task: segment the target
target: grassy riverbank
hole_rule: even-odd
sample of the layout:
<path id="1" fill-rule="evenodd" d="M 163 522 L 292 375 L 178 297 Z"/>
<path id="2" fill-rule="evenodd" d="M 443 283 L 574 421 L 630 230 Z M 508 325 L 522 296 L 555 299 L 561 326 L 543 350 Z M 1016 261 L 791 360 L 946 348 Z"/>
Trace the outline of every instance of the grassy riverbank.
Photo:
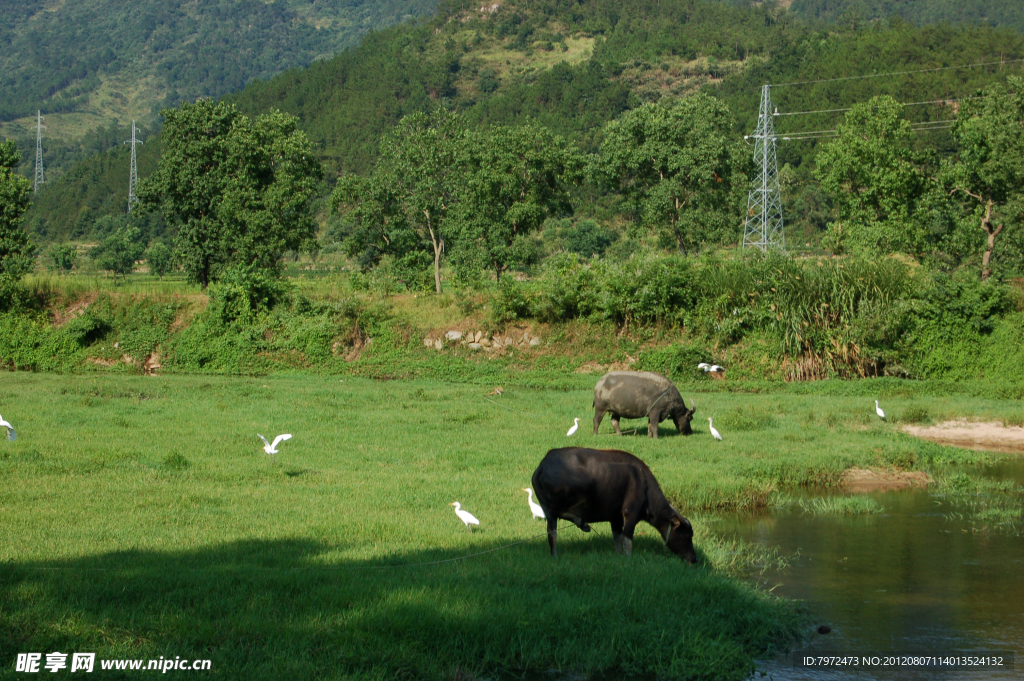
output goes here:
<path id="1" fill-rule="evenodd" d="M 725 251 L 693 260 L 650 253 L 620 262 L 590 261 L 568 256 L 553 258 L 522 283 L 513 277 L 449 287 L 442 295 L 406 289 L 386 267 L 366 274 L 349 270 L 337 258 L 289 264 L 286 279 L 274 280 L 242 273 L 201 291 L 179 279 L 159 280 L 139 273 L 117 283 L 85 274 L 29 276 L 0 319 L 0 366 L 37 371 L 77 372 L 101 369 L 128 372 L 241 375 L 293 372 L 573 388 L 591 383 L 589 375 L 616 368 L 655 370 L 680 382 L 711 382 L 696 366 L 704 360 L 728 367 L 729 388 L 742 383 L 885 376 L 946 383 L 945 391 L 1019 399 L 1024 396 L 1024 358 L 1019 340 L 1024 330 L 1024 296 L 1016 285 L 1000 285 L 931 273 L 898 260 L 744 258 Z M 453 331 L 463 335 L 456 342 L 445 338 Z"/>
<path id="2" fill-rule="evenodd" d="M 245 378 L 6 374 L 0 388 L 1 413 L 18 426 L 18 441 L 0 442 L 1 504 L 8 539 L 0 550 L 0 660 L 24 651 L 96 651 L 100 657 L 203 657 L 225 678 L 391 678 L 399 674 L 442 679 L 525 669 L 616 670 L 675 678 L 745 678 L 755 657 L 788 645 L 804 622 L 794 608 L 731 577 L 771 558 L 711 535 L 702 519 L 709 511 L 770 505 L 778 491 L 803 484 L 834 485 L 849 465 L 925 470 L 956 462 L 984 461 L 988 456 L 914 440 L 873 418 L 873 403 L 861 396 L 695 392 L 700 420 L 694 437 L 680 438 L 668 427 L 658 442 L 641 437 L 589 435 L 590 389 L 549 390 L 509 387 L 500 399 L 477 385 L 314 376 Z M 588 535 L 565 529 L 560 561 L 549 560 L 540 523 L 531 521 L 522 489 L 547 448 L 566 444 L 565 431 L 575 415 L 583 419 L 577 445 L 628 448 L 650 464 L 666 491 L 695 524 L 701 567 L 691 568 L 669 554 L 646 525 L 630 561 L 614 555 L 606 527 Z M 891 414 L 930 412 L 1010 419 L 1019 402 L 922 395 L 890 399 Z M 481 529 L 467 533 L 447 504 L 457 499 L 482 520 Z M 274 459 L 262 453 L 257 434 L 294 433 Z M 517 546 L 450 563 L 375 569 L 463 557 L 528 538 Z M 726 440 L 712 442 L 704 418 L 711 415 Z"/>

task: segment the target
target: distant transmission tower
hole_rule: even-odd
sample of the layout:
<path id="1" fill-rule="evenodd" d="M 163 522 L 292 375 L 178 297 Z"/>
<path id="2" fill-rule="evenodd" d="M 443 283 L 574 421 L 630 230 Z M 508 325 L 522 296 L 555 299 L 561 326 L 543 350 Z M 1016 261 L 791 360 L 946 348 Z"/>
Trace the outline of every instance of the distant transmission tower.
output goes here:
<path id="1" fill-rule="evenodd" d="M 136 130 L 135 119 L 132 122 L 132 135 L 131 140 L 125 141 L 124 144 L 131 144 L 131 154 L 128 203 L 128 211 L 130 214 L 133 204 L 138 202 L 136 195 L 137 180 L 136 143 L 141 144 L 144 143 L 136 138 Z"/>
<path id="2" fill-rule="evenodd" d="M 778 178 L 776 142 L 773 119 L 773 110 L 770 94 L 770 85 L 763 85 L 758 123 L 756 131 L 746 138 L 755 138 L 754 159 L 759 168 L 748 196 L 748 203 L 743 242 L 743 247 L 755 247 L 765 251 L 773 247 L 785 253 L 785 246 L 781 192 Z"/>
<path id="3" fill-rule="evenodd" d="M 41 141 L 41 130 L 46 127 L 42 123 L 41 111 L 37 110 L 37 140 L 36 151 L 35 172 L 34 193 L 38 191 L 39 185 L 45 183 Z"/>

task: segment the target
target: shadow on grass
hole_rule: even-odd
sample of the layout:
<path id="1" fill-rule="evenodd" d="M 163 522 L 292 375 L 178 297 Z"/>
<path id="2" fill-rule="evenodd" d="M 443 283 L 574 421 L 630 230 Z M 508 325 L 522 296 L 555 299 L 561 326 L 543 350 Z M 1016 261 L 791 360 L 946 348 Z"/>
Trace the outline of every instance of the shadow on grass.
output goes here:
<path id="1" fill-rule="evenodd" d="M 610 538 L 563 531 L 560 538 L 560 560 L 551 560 L 543 539 L 455 562 L 380 568 L 382 562 L 340 558 L 344 548 L 311 540 L 256 540 L 178 551 L 123 551 L 66 560 L 13 562 L 0 566 L 0 663 L 9 671 L 18 652 L 96 652 L 97 659 L 178 657 L 212 660 L 211 678 L 449 678 L 543 670 L 655 674 L 662 678 L 741 679 L 749 675 L 754 657 L 785 647 L 800 628 L 800 616 L 786 604 L 709 570 L 683 564 L 653 538 L 638 537 L 631 560 L 613 553 Z M 388 557 L 388 565 L 426 563 L 497 548 L 504 542 L 475 540 L 472 550 L 405 552 Z M 105 671 L 102 678 L 137 677 L 139 672 Z"/>

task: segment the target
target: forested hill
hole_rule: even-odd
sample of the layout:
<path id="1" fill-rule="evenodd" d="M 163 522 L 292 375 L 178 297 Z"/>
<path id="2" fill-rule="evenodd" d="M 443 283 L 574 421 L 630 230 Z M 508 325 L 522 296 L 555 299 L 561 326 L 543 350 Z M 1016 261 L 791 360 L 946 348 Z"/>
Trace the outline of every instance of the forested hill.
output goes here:
<path id="1" fill-rule="evenodd" d="M 501 124 L 535 120 L 592 150 L 601 124 L 644 101 L 684 95 L 703 87 L 728 101 L 738 122 L 737 132 L 754 129 L 761 84 L 827 79 L 1004 60 L 1004 65 L 776 89 L 777 104 L 789 111 L 844 107 L 877 94 L 890 94 L 902 101 L 956 98 L 1021 70 L 1024 42 L 1019 32 L 977 25 L 916 27 L 901 20 L 847 26 L 817 27 L 773 6 L 749 6 L 694 0 L 597 0 L 570 4 L 557 0 L 507 0 L 494 6 L 456 0 L 442 4 L 432 24 L 398 27 L 368 36 L 360 48 L 304 69 L 290 71 L 268 81 L 256 81 L 231 99 L 250 114 L 277 108 L 296 114 L 337 170 L 364 171 L 372 164 L 379 135 L 408 113 L 444 105 L 463 112 L 473 124 Z M 821 128 L 837 118 L 799 118 L 779 123 L 783 132 Z M 935 106 L 912 111 L 915 120 L 932 120 L 948 114 Z M 795 163 L 805 155 L 806 145 L 796 151 Z"/>
<path id="2" fill-rule="evenodd" d="M 853 22 L 898 16 L 918 25 L 945 23 L 984 24 L 1007 27 L 1017 30 L 1024 30 L 1024 3 L 1019 0 L 793 0 L 790 10 L 803 17 L 832 22 L 842 21 Z"/>
<path id="3" fill-rule="evenodd" d="M 447 106 L 463 113 L 472 125 L 516 123 L 533 120 L 575 141 L 585 152 L 596 149 L 603 124 L 643 102 L 685 95 L 704 88 L 727 101 L 735 117 L 737 136 L 754 129 L 761 85 L 775 82 L 774 98 L 782 112 L 843 108 L 877 94 L 891 94 L 900 101 L 911 102 L 965 96 L 1022 70 L 1024 39 L 1017 31 L 976 25 L 917 27 L 902 20 L 826 26 L 810 23 L 779 7 L 693 0 L 593 0 L 571 3 L 560 0 L 498 0 L 488 3 L 453 0 L 442 4 L 434 18 L 370 33 L 358 48 L 251 84 L 229 99 L 250 115 L 278 109 L 295 114 L 325 159 L 329 178 L 344 172 L 364 172 L 372 168 L 381 134 L 394 126 L 404 114 Z M 97 188 L 127 186 L 127 155 L 124 150 L 111 152 L 120 162 L 87 162 L 65 186 L 51 187 L 37 197 L 30 219 L 49 239 L 88 235 L 88 222 L 112 207 L 124 207 L 126 197 Z M 780 160 L 806 181 L 816 141 L 780 145 Z M 779 130 L 784 133 L 833 128 L 842 113 L 778 119 Z M 908 116 L 917 121 L 949 119 L 949 107 L 931 105 L 908 108 Z M 830 80 L 888 72 L 941 68 L 945 70 L 874 79 Z M 920 134 L 921 143 L 938 148 L 943 145 L 943 132 Z M 963 70 L 949 67 L 996 60 L 1005 63 Z M 139 162 L 155 163 L 156 148 L 147 145 Z M 814 85 L 781 86 L 791 81 L 828 80 Z"/>
<path id="4" fill-rule="evenodd" d="M 35 113 L 52 114 L 45 136 L 48 147 L 58 147 L 118 120 L 124 123 L 135 117 L 144 123 L 155 122 L 159 108 L 204 96 L 219 97 L 239 89 L 254 78 L 266 78 L 287 69 L 308 64 L 355 45 L 365 33 L 432 12 L 436 0 L 136 0 L 128 2 L 105 0 L 3 0 L 0 6 L 0 132 L 9 137 L 34 139 Z"/>

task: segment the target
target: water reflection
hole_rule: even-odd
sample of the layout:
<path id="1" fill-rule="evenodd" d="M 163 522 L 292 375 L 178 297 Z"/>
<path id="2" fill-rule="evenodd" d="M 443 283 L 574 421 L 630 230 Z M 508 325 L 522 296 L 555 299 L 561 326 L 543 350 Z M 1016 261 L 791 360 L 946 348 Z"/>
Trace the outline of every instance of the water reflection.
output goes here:
<path id="1" fill-rule="evenodd" d="M 798 509 L 760 518 L 731 517 L 717 523 L 717 531 L 779 548 L 785 554 L 799 554 L 785 572 L 761 577 L 781 595 L 806 601 L 820 623 L 832 628 L 829 635 L 817 635 L 805 647 L 818 653 L 918 652 L 979 653 L 986 651 L 1014 651 L 1017 670 L 953 671 L 920 670 L 824 671 L 794 668 L 788 658 L 759 663 L 758 669 L 776 679 L 817 679 L 872 678 L 928 679 L 933 678 L 1024 679 L 1024 537 L 1005 532 L 973 532 L 963 523 L 946 518 L 957 509 L 959 501 L 919 490 L 874 493 L 885 513 L 852 517 L 812 516 Z M 1024 482 L 1024 462 L 1018 461 L 996 466 L 990 473 Z"/>

